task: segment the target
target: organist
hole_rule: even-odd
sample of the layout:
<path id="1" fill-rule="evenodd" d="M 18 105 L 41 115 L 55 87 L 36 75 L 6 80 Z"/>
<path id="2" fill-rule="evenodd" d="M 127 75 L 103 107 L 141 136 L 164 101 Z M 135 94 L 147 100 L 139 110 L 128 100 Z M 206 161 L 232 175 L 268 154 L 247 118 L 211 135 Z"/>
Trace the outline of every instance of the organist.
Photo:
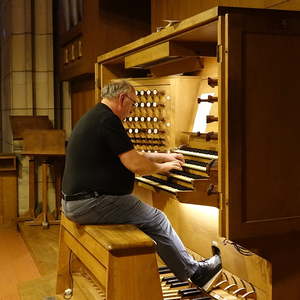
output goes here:
<path id="1" fill-rule="evenodd" d="M 66 162 L 62 185 L 63 195 L 62 205 L 65 216 L 80 224 L 134 224 L 156 242 L 158 254 L 175 275 L 182 281 L 189 279 L 199 287 L 203 287 L 221 271 L 221 260 L 219 252 L 215 251 L 210 259 L 198 262 L 188 254 L 178 236 L 164 213 L 141 201 L 132 194 L 134 183 L 134 174 L 145 175 L 156 173 L 167 173 L 172 169 L 181 170 L 184 162 L 182 154 L 176 153 L 141 153 L 136 151 L 122 124 L 122 120 L 126 118 L 132 110 L 136 101 L 135 89 L 127 82 L 123 80 L 118 80 L 110 83 L 101 89 L 102 101 L 83 116 L 77 123 L 69 140 L 66 157 Z"/>

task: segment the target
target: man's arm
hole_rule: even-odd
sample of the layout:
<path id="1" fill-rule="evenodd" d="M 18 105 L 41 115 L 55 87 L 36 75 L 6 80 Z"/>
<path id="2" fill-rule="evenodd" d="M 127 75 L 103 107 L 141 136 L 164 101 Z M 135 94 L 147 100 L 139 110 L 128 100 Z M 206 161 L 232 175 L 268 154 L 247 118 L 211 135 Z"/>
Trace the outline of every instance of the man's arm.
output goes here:
<path id="1" fill-rule="evenodd" d="M 145 157 L 154 162 L 160 163 L 164 162 L 168 162 L 176 160 L 180 160 L 180 161 L 184 162 L 184 158 L 182 154 L 176 153 L 156 153 L 150 152 L 152 153 L 146 152 L 138 152 Z"/>
<path id="2" fill-rule="evenodd" d="M 182 170 L 183 161 L 176 159 L 162 161 L 157 157 L 157 162 L 153 159 L 149 159 L 148 157 L 150 153 L 145 154 L 141 154 L 134 149 L 130 150 L 130 151 L 120 154 L 119 157 L 123 165 L 127 168 L 134 173 L 141 175 L 148 175 L 156 173 L 166 173 L 173 169 Z M 156 154 L 155 152 L 150 154 Z"/>

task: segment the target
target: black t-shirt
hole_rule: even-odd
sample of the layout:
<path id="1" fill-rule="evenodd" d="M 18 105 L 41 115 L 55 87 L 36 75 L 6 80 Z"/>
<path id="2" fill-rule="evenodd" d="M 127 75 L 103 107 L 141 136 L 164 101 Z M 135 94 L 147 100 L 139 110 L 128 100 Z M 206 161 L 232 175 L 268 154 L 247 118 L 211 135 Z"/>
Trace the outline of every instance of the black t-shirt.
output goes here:
<path id="1" fill-rule="evenodd" d="M 66 195 L 70 195 L 81 192 L 87 192 L 96 191 L 102 194 L 115 195 L 120 195 L 132 193 L 134 182 L 134 174 L 123 165 L 119 159 L 118 155 L 134 148 L 124 128 L 120 119 L 105 104 L 99 103 L 79 120 L 74 128 L 67 147 L 66 161 L 62 186 L 62 190 Z"/>

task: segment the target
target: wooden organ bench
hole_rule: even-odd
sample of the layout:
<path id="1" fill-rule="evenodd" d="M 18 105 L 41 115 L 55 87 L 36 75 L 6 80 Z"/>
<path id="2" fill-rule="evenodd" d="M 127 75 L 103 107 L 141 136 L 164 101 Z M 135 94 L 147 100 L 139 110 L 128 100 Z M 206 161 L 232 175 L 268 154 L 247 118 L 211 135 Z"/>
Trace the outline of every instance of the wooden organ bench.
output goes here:
<path id="1" fill-rule="evenodd" d="M 93 299 L 90 294 L 89 299 L 124 300 L 137 300 L 141 299 L 145 300 L 162 299 L 162 294 L 159 276 L 158 276 L 154 242 L 145 234 L 133 225 L 79 225 L 62 215 L 60 233 L 58 270 L 56 290 L 57 294 L 61 294 L 69 288 L 73 289 L 80 288 L 80 283 L 76 282 L 76 258 L 77 260 L 77 266 L 85 267 L 90 275 L 89 280 L 93 281 L 93 285 L 98 287 L 98 293 Z M 82 276 L 78 276 L 79 280 L 83 280 Z M 84 273 L 81 269 L 77 274 Z"/>

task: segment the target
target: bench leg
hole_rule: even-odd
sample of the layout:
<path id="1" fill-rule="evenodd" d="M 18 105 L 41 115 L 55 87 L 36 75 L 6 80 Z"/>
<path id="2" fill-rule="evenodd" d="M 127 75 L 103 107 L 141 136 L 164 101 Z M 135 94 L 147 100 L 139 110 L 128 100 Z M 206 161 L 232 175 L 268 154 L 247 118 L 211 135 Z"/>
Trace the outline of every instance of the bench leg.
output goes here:
<path id="1" fill-rule="evenodd" d="M 106 300 L 113 300 L 117 299 L 128 300 L 141 300 L 139 299 L 148 300 L 159 300 L 163 299 L 155 253 L 147 253 L 133 256 L 116 257 L 110 254 L 107 278 L 107 290 Z"/>
<path id="2" fill-rule="evenodd" d="M 71 288 L 72 286 L 72 282 L 70 274 L 70 267 L 71 251 L 67 245 L 66 244 L 64 239 L 66 231 L 63 226 L 60 226 L 59 246 L 58 261 L 57 279 L 56 286 L 56 293 L 58 294 L 62 294 L 67 288 Z"/>

